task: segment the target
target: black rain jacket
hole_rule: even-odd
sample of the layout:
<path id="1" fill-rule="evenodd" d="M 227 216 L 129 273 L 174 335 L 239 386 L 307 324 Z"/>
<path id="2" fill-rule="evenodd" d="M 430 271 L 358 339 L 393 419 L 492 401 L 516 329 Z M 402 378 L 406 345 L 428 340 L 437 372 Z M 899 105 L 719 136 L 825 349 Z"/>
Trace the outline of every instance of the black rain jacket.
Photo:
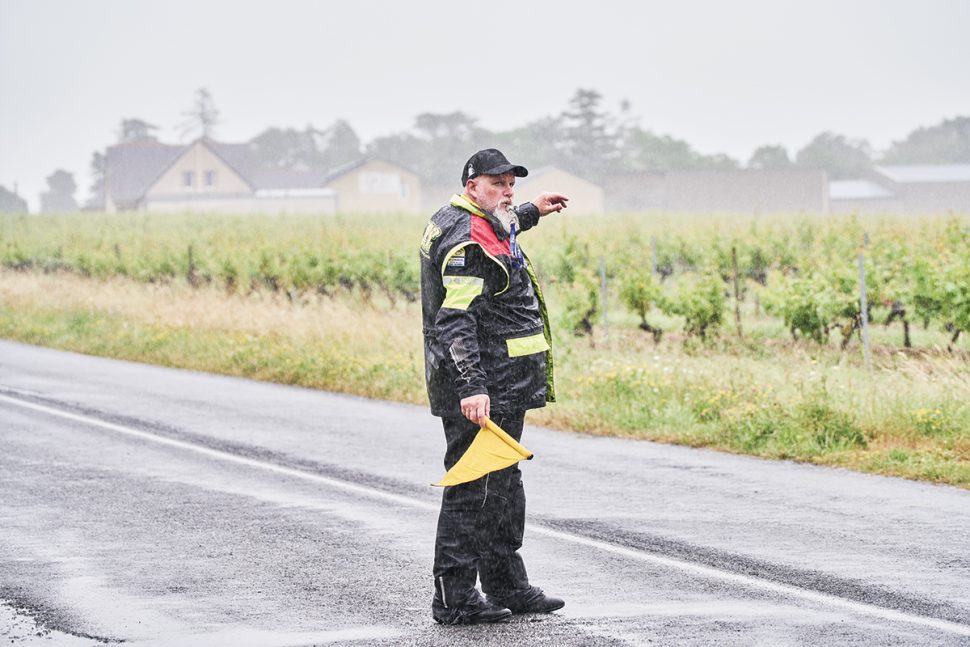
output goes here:
<path id="1" fill-rule="evenodd" d="M 450 204 L 434 214 L 425 229 L 420 251 L 423 322 L 426 380 L 432 413 L 437 416 L 461 416 L 460 400 L 471 395 L 488 394 L 492 411 L 521 411 L 542 406 L 555 400 L 552 370 L 551 338 L 547 312 L 535 272 L 523 252 L 521 263 L 514 263 L 508 234 L 495 216 L 482 210 L 464 196 L 455 195 Z M 534 227 L 539 221 L 539 210 L 530 202 L 514 208 L 519 221 L 517 233 Z"/>

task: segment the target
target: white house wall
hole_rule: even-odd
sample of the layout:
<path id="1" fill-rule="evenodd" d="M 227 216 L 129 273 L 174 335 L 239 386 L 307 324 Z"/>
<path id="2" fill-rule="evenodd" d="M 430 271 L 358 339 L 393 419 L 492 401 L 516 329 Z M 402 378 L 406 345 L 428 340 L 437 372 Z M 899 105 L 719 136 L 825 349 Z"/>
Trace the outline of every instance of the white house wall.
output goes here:
<path id="1" fill-rule="evenodd" d="M 230 167 L 217 156 L 201 140 L 194 143 L 148 190 L 145 197 L 146 203 L 151 203 L 163 198 L 167 199 L 181 197 L 190 198 L 224 194 L 235 195 L 251 193 L 253 188 L 248 184 Z M 205 174 L 210 171 L 215 171 L 215 184 L 210 187 L 205 185 Z M 194 182 L 190 188 L 185 185 L 185 176 L 187 172 L 193 173 Z"/>
<path id="2" fill-rule="evenodd" d="M 379 159 L 370 160 L 357 168 L 332 180 L 325 187 L 336 192 L 338 197 L 338 208 L 341 213 L 412 213 L 421 211 L 421 182 L 416 174 Z"/>

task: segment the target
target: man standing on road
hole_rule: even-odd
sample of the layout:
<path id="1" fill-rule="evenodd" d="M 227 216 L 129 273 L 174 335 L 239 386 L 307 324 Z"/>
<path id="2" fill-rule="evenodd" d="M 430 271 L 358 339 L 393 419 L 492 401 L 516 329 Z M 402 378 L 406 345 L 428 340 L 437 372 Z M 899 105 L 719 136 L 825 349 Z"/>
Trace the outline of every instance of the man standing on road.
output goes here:
<path id="1" fill-rule="evenodd" d="M 426 378 L 432 413 L 442 418 L 446 441 L 445 468 L 450 469 L 468 448 L 487 416 L 518 441 L 521 437 L 525 411 L 554 401 L 550 331 L 547 313 L 535 272 L 518 244 L 516 235 L 535 226 L 541 217 L 564 209 L 568 198 L 556 193 L 542 193 L 531 202 L 512 207 L 515 180 L 528 174 L 524 167 L 511 164 L 497 149 L 485 149 L 474 154 L 463 167 L 461 179 L 465 191 L 431 217 L 421 243 L 421 279 Z M 471 482 L 444 488 L 438 524 L 433 572 L 435 589 L 432 617 L 443 625 L 508 621 L 513 613 L 550 613 L 565 604 L 530 584 L 520 554 L 525 522 L 525 497 L 517 464 Z M 485 597 L 475 588 L 479 577 Z"/>

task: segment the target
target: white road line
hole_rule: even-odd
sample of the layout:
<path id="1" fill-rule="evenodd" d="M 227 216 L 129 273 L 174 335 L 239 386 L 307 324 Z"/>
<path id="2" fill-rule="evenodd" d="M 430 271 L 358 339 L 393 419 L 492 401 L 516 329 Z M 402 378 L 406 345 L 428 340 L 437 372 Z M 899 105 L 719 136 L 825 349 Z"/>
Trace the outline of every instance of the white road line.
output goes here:
<path id="1" fill-rule="evenodd" d="M 667 557 L 532 524 L 526 524 L 529 532 L 627 558 L 688 572 L 700 576 L 729 582 L 836 607 L 852 612 L 898 622 L 909 623 L 970 637 L 970 625 L 953 622 L 887 608 L 728 571 L 675 558 Z M 216 459 L 322 484 L 333 488 L 387 502 L 432 511 L 438 511 L 438 505 L 410 497 L 388 493 L 377 489 L 301 470 L 236 455 L 232 453 L 158 435 L 130 427 L 0 394 L 0 401 L 62 418 L 192 452 Z"/>
<path id="2" fill-rule="evenodd" d="M 438 505 L 403 496 L 385 492 L 365 486 L 267 462 L 236 455 L 229 452 L 210 448 L 185 441 L 169 438 L 123 425 L 109 422 L 88 416 L 69 412 L 0 394 L 0 400 L 13 404 L 70 420 L 173 447 L 201 454 L 212 458 L 320 483 L 328 486 L 364 496 L 381 499 L 388 502 L 437 511 Z"/>

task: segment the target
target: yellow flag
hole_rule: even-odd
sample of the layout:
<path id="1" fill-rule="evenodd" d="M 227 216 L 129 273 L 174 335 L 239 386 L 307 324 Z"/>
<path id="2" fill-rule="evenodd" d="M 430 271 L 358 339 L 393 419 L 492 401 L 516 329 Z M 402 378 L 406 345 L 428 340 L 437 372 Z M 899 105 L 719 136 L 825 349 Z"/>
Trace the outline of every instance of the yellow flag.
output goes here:
<path id="1" fill-rule="evenodd" d="M 450 486 L 473 481 L 490 472 L 506 468 L 524 459 L 531 459 L 534 455 L 488 418 L 485 418 L 482 427 L 466 452 L 435 486 Z"/>

